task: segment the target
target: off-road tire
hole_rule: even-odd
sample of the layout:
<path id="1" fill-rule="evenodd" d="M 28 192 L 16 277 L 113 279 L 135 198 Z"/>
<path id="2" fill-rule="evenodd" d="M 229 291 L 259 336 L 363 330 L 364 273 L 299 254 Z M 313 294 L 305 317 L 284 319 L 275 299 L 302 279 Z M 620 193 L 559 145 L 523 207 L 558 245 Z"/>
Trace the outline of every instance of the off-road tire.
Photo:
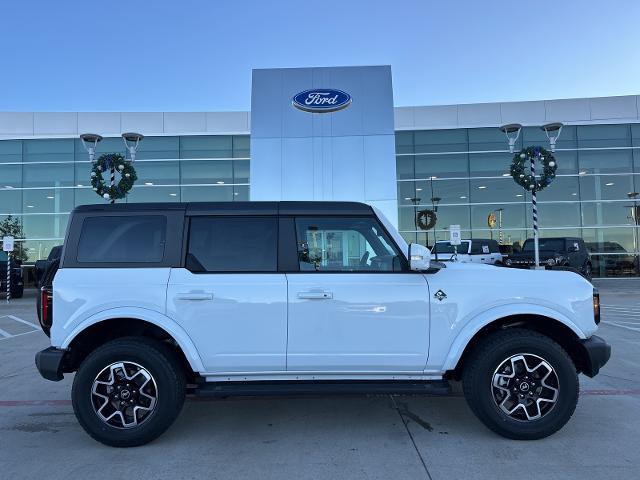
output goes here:
<path id="1" fill-rule="evenodd" d="M 565 350 L 557 343 L 550 338 L 532 330 L 517 328 L 511 328 L 490 334 L 478 343 L 465 361 L 462 374 L 464 395 L 471 410 L 488 428 L 505 437 L 518 440 L 531 440 L 543 438 L 553 434 L 567 423 L 575 410 L 579 394 L 579 386 L 578 377 L 574 363 Z M 497 405 L 492 392 L 492 381 L 494 373 L 501 363 L 513 355 L 526 352 L 541 357 L 554 369 L 557 375 L 559 388 L 557 402 L 547 414 L 536 420 L 519 421 L 510 417 Z"/>
<path id="2" fill-rule="evenodd" d="M 175 354 L 167 347 L 160 342 L 142 337 L 124 337 L 104 344 L 87 356 L 80 366 L 75 376 L 72 391 L 72 403 L 75 414 L 80 424 L 91 437 L 104 444 L 115 447 L 129 447 L 143 445 L 155 439 L 165 432 L 178 416 L 184 403 L 186 382 L 184 372 Z M 149 418 L 138 426 L 126 429 L 116 428 L 104 422 L 98 415 L 93 407 L 91 392 L 94 380 L 99 373 L 110 364 L 122 361 L 134 362 L 145 368 L 152 376 L 157 386 L 157 403 Z"/>

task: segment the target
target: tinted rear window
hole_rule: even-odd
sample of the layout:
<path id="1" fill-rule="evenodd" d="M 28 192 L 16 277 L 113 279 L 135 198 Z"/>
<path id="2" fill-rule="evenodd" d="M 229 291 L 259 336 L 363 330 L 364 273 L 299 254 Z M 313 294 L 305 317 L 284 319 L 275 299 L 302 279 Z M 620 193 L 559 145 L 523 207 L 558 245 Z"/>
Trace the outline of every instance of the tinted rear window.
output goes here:
<path id="1" fill-rule="evenodd" d="M 166 235 L 166 217 L 159 215 L 139 216 L 111 216 L 89 217 L 84 219 L 79 241 L 77 259 L 78 263 L 154 263 L 161 262 L 164 258 Z"/>
<path id="2" fill-rule="evenodd" d="M 187 268 L 194 272 L 272 272 L 277 271 L 277 219 L 273 217 L 192 217 L 190 224 L 189 243 L 187 259 Z"/>

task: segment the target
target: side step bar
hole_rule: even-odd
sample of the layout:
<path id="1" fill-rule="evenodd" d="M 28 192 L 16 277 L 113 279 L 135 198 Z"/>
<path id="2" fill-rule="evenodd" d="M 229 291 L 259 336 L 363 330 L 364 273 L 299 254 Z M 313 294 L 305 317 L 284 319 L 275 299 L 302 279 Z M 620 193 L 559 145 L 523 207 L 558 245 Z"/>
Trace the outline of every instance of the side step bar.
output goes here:
<path id="1" fill-rule="evenodd" d="M 398 394 L 421 395 L 447 395 L 451 393 L 451 386 L 447 380 L 436 380 L 432 381 L 352 381 L 348 382 L 342 381 L 283 381 L 269 382 L 263 381 L 241 382 L 221 382 L 201 383 L 192 392 L 199 396 L 225 397 L 229 396 L 312 395 L 365 394 Z"/>

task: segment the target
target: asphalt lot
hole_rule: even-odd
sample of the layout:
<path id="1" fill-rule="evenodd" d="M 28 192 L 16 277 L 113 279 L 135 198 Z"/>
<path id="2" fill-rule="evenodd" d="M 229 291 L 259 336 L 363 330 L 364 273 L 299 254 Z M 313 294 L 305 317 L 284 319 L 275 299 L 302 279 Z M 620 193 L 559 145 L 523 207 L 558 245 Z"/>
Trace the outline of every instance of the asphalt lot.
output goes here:
<path id="1" fill-rule="evenodd" d="M 34 367 L 34 352 L 48 346 L 48 339 L 36 326 L 34 291 L 28 291 L 23 299 L 0 303 L 0 463 L 3 478 L 128 478 L 145 479 L 246 478 L 275 479 L 337 478 L 362 479 L 541 478 L 548 479 L 637 478 L 640 468 L 640 280 L 604 280 L 597 283 L 602 294 L 603 316 L 600 332 L 614 347 L 611 361 L 594 380 L 581 376 L 582 393 L 576 412 L 567 426 L 550 438 L 532 442 L 509 441 L 495 435 L 476 420 L 459 393 L 448 397 L 354 396 L 281 398 L 232 398 L 220 400 L 189 400 L 174 426 L 155 442 L 139 448 L 121 449 L 107 448 L 88 437 L 77 423 L 70 404 L 71 374 L 59 383 L 44 381 Z"/>

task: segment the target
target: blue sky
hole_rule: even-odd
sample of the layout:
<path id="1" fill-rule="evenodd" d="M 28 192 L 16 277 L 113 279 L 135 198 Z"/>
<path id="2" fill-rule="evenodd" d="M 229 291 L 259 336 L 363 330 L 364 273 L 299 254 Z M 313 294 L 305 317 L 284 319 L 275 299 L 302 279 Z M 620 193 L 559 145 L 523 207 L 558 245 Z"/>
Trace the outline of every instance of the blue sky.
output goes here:
<path id="1" fill-rule="evenodd" d="M 437 1 L 283 1 L 223 1 L 159 0 L 45 1 L 11 0 L 0 5 L 0 111 L 221 111 L 250 109 L 251 68 L 385 64 L 392 66 L 396 106 L 640 94 L 640 2 L 636 0 Z"/>

